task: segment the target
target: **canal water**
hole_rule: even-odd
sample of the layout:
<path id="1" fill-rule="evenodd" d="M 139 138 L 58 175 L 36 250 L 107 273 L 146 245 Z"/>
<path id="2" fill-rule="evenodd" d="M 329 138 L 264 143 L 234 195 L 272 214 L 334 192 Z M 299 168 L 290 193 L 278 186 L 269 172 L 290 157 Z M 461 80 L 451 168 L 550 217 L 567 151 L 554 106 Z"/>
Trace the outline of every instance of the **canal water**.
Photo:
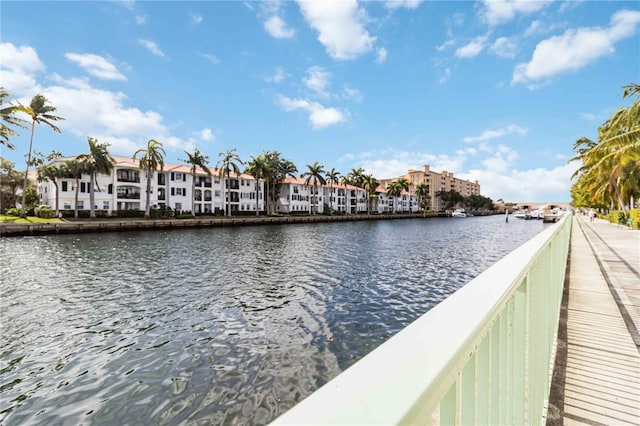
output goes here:
<path id="1" fill-rule="evenodd" d="M 539 221 L 505 220 L 500 216 L 289 225 L 8 238 L 0 239 L 1 328 L 0 367 L 0 425 L 32 424 L 267 424 L 376 347 L 484 270 L 547 226 Z"/>

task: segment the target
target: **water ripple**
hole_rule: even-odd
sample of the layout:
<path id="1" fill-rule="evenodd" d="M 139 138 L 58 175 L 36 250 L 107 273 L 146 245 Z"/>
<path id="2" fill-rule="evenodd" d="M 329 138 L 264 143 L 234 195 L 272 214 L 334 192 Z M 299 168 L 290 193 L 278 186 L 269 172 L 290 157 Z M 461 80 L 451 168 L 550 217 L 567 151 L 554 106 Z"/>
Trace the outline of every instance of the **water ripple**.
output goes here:
<path id="1" fill-rule="evenodd" d="M 413 220 L 132 233 L 13 238 L 0 240 L 1 326 L 0 361 L 0 423 L 5 424 L 266 424 L 368 353 L 510 251 L 540 231 L 542 223 L 518 221 L 506 225 L 500 217 L 486 218 Z"/>

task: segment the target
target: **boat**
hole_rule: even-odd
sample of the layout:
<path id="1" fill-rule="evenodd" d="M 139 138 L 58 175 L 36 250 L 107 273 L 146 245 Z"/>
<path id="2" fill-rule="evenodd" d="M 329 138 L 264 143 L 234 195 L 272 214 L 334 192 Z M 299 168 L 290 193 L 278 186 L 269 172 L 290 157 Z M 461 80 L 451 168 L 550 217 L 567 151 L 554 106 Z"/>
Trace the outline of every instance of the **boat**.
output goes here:
<path id="1" fill-rule="evenodd" d="M 454 217 L 466 217 L 467 215 L 464 209 L 456 209 L 452 214 L 451 216 Z"/>

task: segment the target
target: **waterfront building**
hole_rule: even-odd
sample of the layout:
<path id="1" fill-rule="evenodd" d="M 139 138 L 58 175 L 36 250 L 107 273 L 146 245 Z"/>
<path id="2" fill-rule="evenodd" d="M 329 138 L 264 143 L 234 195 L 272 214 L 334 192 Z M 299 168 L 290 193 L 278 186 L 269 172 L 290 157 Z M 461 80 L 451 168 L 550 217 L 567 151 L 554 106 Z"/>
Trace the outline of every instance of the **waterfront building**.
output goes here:
<path id="1" fill-rule="evenodd" d="M 280 195 L 277 206 L 277 212 L 284 213 L 309 212 L 310 210 L 319 213 L 323 213 L 325 203 L 333 210 L 339 212 L 352 214 L 363 213 L 367 213 L 366 196 L 366 190 L 352 185 L 318 185 L 314 188 L 312 184 L 307 185 L 305 179 L 288 177 L 282 182 L 280 188 Z"/>
<path id="2" fill-rule="evenodd" d="M 253 176 L 246 174 L 230 175 L 230 200 L 226 200 L 227 194 L 226 179 L 220 177 L 218 169 L 210 168 L 211 177 L 198 168 L 195 177 L 195 201 L 192 206 L 192 176 L 190 172 L 190 166 L 165 163 L 163 170 L 157 170 L 153 172 L 151 184 L 150 205 L 157 207 L 168 207 L 178 212 L 212 213 L 224 210 L 226 201 L 230 203 L 232 212 L 256 212 L 256 182 Z M 138 163 L 130 158 L 114 156 L 115 164 L 111 175 L 98 174 L 95 190 L 95 210 L 103 210 L 109 215 L 118 210 L 146 210 L 146 172 L 140 169 Z M 89 192 L 92 184 L 90 174 L 83 173 L 78 181 L 72 176 L 57 179 L 58 193 L 52 181 L 38 182 L 37 189 L 43 203 L 54 209 L 58 198 L 58 207 L 62 210 L 72 210 L 76 209 L 75 198 L 77 184 L 78 188 L 77 210 L 89 210 Z M 264 211 L 264 180 L 258 180 L 258 211 Z M 61 164 L 74 157 L 63 157 L 50 164 Z"/>
<path id="3" fill-rule="evenodd" d="M 427 185 L 430 197 L 430 205 L 428 210 L 439 211 L 444 210 L 444 204 L 436 194 L 440 191 L 448 191 L 455 190 L 463 196 L 468 197 L 474 195 L 480 195 L 480 185 L 477 180 L 473 181 L 456 178 L 452 172 L 444 171 L 440 173 L 431 170 L 429 165 L 424 165 L 422 170 L 409 169 L 406 174 L 398 177 L 387 179 L 380 179 L 379 181 L 382 187 L 386 188 L 390 182 L 403 178 L 409 181 L 411 185 L 410 191 L 413 195 L 418 184 L 423 184 Z"/>

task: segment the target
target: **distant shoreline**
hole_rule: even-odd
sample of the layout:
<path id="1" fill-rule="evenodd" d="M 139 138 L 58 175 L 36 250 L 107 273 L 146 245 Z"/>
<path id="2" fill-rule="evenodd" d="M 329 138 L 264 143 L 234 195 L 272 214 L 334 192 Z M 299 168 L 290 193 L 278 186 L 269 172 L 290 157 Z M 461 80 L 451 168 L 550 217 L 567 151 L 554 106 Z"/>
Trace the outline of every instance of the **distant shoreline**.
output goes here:
<path id="1" fill-rule="evenodd" d="M 114 220 L 79 221 L 56 223 L 0 223 L 0 237 L 10 237 L 40 235 L 86 233 L 138 231 L 150 230 L 199 228 L 291 224 L 360 221 L 443 217 L 435 214 L 425 216 L 421 214 L 394 214 L 326 216 L 322 215 L 310 216 L 271 216 L 249 217 L 245 216 L 185 219 Z"/>

